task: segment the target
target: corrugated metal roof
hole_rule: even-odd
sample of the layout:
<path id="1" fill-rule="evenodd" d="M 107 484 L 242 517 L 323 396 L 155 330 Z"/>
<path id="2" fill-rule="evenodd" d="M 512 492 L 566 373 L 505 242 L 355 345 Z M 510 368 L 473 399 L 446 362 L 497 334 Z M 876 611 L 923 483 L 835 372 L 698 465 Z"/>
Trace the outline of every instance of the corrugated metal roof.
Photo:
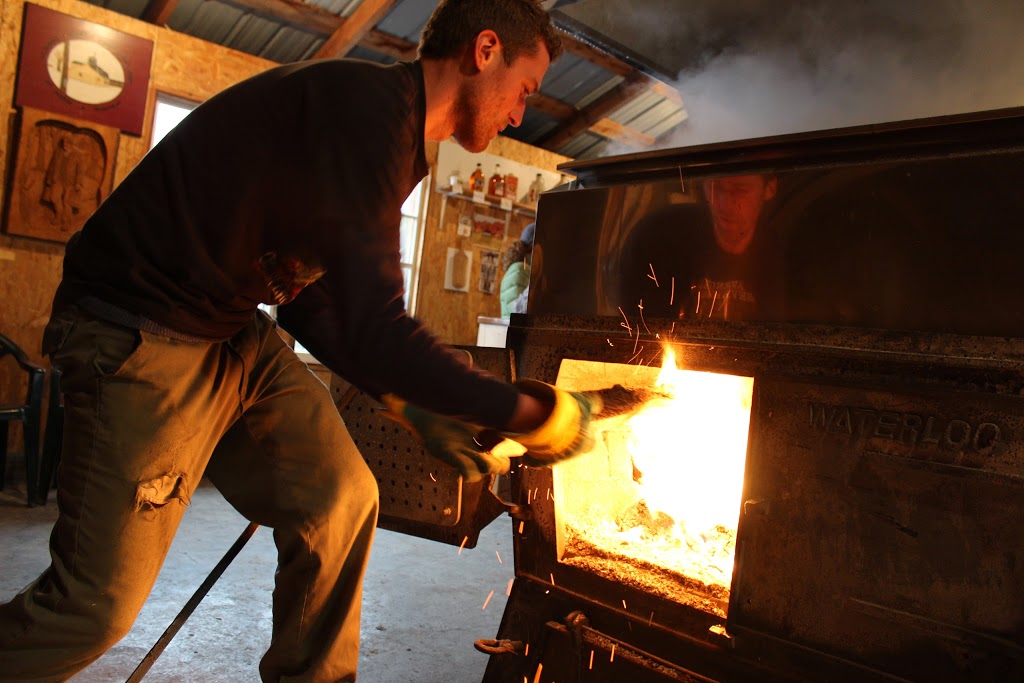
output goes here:
<path id="1" fill-rule="evenodd" d="M 322 33 L 297 27 L 262 8 L 274 6 L 260 4 L 260 10 L 252 9 L 245 0 L 234 2 L 215 0 L 179 0 L 167 22 L 168 27 L 181 33 L 280 63 L 298 61 L 313 57 L 328 37 Z M 566 52 L 549 70 L 541 89 L 542 94 L 565 105 L 568 112 L 587 108 L 624 81 L 623 76 L 572 52 Z M 617 110 L 587 119 L 606 117 L 637 133 L 656 138 L 686 118 L 679 102 L 647 90 Z M 375 26 L 376 30 L 414 45 L 418 43 L 420 34 L 436 4 L 436 0 L 399 0 Z M 504 135 L 542 147 L 546 138 L 560 129 L 564 122 L 549 113 L 529 108 L 519 129 L 506 129 Z M 593 158 L 609 146 L 606 137 L 585 129 L 555 151 L 576 158 Z M 149 0 L 85 0 L 92 4 L 139 19 L 144 17 Z M 312 0 L 307 4 L 338 17 L 348 17 L 359 8 L 364 0 Z M 395 60 L 362 44 L 349 51 L 348 56 L 386 64 Z M 297 3 L 289 3 L 281 8 L 294 9 Z"/>

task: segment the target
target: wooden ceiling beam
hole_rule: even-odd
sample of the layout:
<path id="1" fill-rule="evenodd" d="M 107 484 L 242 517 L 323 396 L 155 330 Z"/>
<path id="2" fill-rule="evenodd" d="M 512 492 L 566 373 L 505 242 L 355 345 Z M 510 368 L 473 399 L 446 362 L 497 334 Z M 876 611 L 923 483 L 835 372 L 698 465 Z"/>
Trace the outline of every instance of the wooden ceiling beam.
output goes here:
<path id="1" fill-rule="evenodd" d="M 151 0 L 147 5 L 141 18 L 145 21 L 160 26 L 167 26 L 171 15 L 178 5 L 179 0 Z"/>
<path id="2" fill-rule="evenodd" d="M 575 116 L 578 112 L 576 107 L 538 91 L 529 96 L 526 103 L 528 107 L 548 115 L 557 120 L 561 121 L 569 119 Z"/>
<path id="3" fill-rule="evenodd" d="M 374 28 L 369 31 L 360 42 L 361 46 L 391 57 L 399 61 L 411 61 L 417 57 L 418 45 L 403 38 Z"/>
<path id="4" fill-rule="evenodd" d="M 646 78 L 635 76 L 627 79 L 600 97 L 587 107 L 577 111 L 576 115 L 564 122 L 540 141 L 540 145 L 552 151 L 556 151 L 578 135 L 592 128 L 614 110 L 649 90 L 649 85 Z"/>
<path id="5" fill-rule="evenodd" d="M 395 4 L 398 0 L 363 0 L 355 10 L 328 38 L 314 56 L 314 58 L 324 58 L 343 57 L 355 47 L 364 37 L 387 13 Z"/>
<path id="6" fill-rule="evenodd" d="M 642 149 L 649 148 L 655 144 L 656 140 L 654 136 L 639 131 L 608 118 L 603 118 L 590 127 L 590 131 L 609 139 Z"/>
<path id="7" fill-rule="evenodd" d="M 682 101 L 678 91 L 671 86 L 638 70 L 617 58 L 602 51 L 582 41 L 559 27 L 559 34 L 566 52 L 581 58 L 627 80 L 645 80 L 656 93 L 681 105 Z"/>
<path id="8" fill-rule="evenodd" d="M 329 36 L 335 33 L 346 20 L 317 6 L 295 0 L 222 0 L 223 2 L 252 13 L 287 25 L 293 28 L 316 34 Z M 158 2 L 167 0 L 153 0 Z"/>

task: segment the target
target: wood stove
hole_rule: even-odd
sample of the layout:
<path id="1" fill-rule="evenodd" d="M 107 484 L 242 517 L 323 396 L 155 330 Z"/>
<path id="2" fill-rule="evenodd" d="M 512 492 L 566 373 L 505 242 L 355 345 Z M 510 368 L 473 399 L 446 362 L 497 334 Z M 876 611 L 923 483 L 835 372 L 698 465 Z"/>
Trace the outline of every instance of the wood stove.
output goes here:
<path id="1" fill-rule="evenodd" d="M 1018 264 L 1024 256 L 1024 109 L 704 146 L 565 164 L 576 179 L 569 188 L 544 194 L 540 203 L 528 315 L 514 315 L 508 333 L 511 373 L 582 390 L 617 383 L 650 386 L 678 373 L 716 376 L 732 387 L 732 404 L 718 404 L 703 385 L 681 384 L 672 390 L 687 400 L 660 441 L 637 452 L 639 415 L 599 426 L 594 451 L 552 469 L 515 467 L 511 486 L 516 578 L 498 635 L 477 645 L 492 654 L 484 683 L 619 681 L 1024 681 L 1024 445 L 1024 277 Z M 725 510 L 725 519 L 697 522 L 665 506 L 696 502 L 696 511 Z M 692 550 L 709 557 L 707 570 L 692 571 L 677 555 Z M 665 474 L 655 461 L 688 461 L 697 469 Z M 740 452 L 738 464 L 724 460 L 727 448 Z M 738 407 L 739 421 L 718 420 Z"/>

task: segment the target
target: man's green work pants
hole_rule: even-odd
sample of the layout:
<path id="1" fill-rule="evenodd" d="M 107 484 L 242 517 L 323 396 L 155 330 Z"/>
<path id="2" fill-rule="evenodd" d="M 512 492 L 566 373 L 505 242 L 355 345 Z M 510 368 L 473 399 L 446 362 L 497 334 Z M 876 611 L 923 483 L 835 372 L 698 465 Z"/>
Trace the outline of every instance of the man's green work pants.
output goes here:
<path id="1" fill-rule="evenodd" d="M 192 493 L 205 473 L 235 508 L 253 522 L 272 528 L 279 555 L 274 594 L 272 642 L 259 667 L 263 681 L 328 682 L 355 681 L 362 583 L 377 517 L 377 484 L 348 434 L 327 389 L 281 339 L 272 321 L 259 312 L 248 326 L 225 343 L 193 343 L 110 324 L 73 309 L 50 320 L 43 344 L 60 371 L 66 418 L 57 496 L 59 515 L 50 539 L 52 565 L 34 582 L 0 609 L 0 683 L 64 681 L 99 657 L 127 633 L 150 592 Z"/>

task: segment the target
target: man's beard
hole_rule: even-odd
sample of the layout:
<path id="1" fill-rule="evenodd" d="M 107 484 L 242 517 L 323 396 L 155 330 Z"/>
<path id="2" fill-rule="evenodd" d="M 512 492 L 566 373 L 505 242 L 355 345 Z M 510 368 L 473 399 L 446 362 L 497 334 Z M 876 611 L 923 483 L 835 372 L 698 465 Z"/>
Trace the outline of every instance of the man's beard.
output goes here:
<path id="1" fill-rule="evenodd" d="M 488 145 L 492 137 L 482 121 L 483 117 L 481 102 L 484 98 L 464 85 L 458 92 L 454 107 L 455 129 L 453 136 L 460 146 L 473 153 L 482 152 Z"/>

